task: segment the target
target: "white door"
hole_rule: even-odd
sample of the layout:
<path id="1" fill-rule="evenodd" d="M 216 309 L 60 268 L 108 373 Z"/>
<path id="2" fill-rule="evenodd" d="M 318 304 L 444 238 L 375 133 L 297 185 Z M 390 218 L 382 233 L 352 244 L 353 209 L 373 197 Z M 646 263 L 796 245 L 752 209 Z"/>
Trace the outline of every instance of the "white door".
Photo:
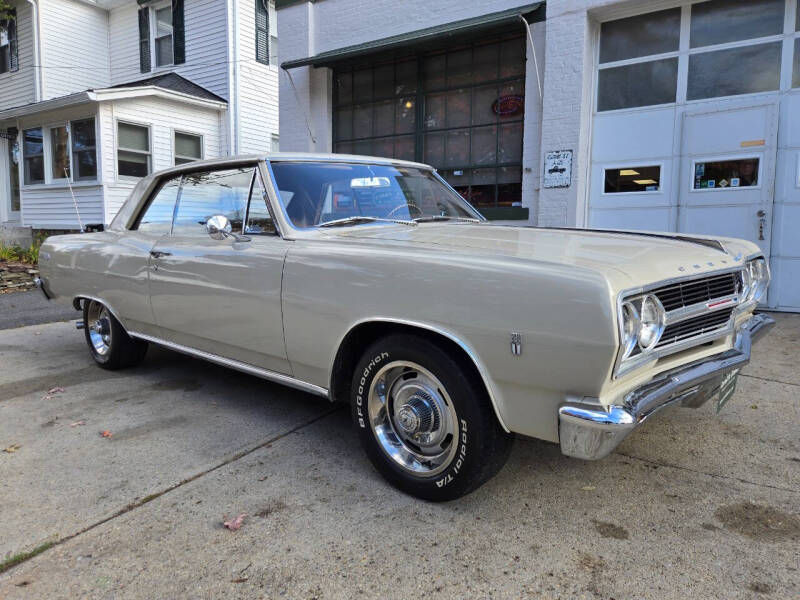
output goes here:
<path id="1" fill-rule="evenodd" d="M 0 137 L 0 142 L 5 142 L 5 144 L 0 143 L 0 149 L 2 153 L 0 157 L 0 172 L 3 173 L 0 183 L 0 221 L 14 223 L 18 223 L 20 218 L 19 160 L 20 156 L 18 136 L 16 128 L 10 128 L 5 141 Z"/>
<path id="2" fill-rule="evenodd" d="M 678 206 L 678 232 L 736 237 L 750 240 L 759 245 L 765 256 L 769 257 L 773 206 L 778 122 L 778 102 L 746 106 L 738 106 L 722 109 L 685 112 L 683 119 Z"/>

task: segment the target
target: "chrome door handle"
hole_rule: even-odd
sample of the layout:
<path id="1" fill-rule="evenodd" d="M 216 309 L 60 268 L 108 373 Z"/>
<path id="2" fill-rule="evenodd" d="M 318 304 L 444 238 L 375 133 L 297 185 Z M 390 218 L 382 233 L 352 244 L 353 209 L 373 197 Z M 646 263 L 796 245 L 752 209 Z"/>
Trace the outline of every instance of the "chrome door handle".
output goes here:
<path id="1" fill-rule="evenodd" d="M 171 252 L 157 251 L 150 251 L 150 256 L 153 258 L 159 258 L 172 255 Z"/>

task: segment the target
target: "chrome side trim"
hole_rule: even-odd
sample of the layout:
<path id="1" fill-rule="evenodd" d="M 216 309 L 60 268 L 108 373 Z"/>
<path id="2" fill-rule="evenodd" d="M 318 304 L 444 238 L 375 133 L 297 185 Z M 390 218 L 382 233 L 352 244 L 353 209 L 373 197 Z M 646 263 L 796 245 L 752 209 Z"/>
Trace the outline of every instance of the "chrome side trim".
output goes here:
<path id="1" fill-rule="evenodd" d="M 369 323 L 388 323 L 408 326 L 426 330 L 442 336 L 457 344 L 467 355 L 479 373 L 484 384 L 498 422 L 506 433 L 511 433 L 499 410 L 495 396 L 486 371 L 476 353 L 462 340 L 456 336 L 435 326 L 430 324 L 388 317 L 371 317 L 356 322 L 351 325 L 335 346 L 330 362 L 330 386 L 333 382 L 333 369 L 338 354 L 343 342 L 354 328 Z"/>
<path id="2" fill-rule="evenodd" d="M 296 379 L 287 375 L 264 369 L 258 367 L 178 344 L 152 336 L 136 332 L 129 331 L 127 335 L 163 346 L 169 349 L 205 360 L 287 386 L 323 397 L 328 398 L 328 390 L 320 386 Z"/>

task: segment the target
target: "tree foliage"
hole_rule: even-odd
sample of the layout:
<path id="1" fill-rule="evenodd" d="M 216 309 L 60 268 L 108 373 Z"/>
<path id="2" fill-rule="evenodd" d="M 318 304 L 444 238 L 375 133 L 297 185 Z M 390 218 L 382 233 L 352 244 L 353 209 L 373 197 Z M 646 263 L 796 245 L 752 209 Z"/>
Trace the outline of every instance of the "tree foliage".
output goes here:
<path id="1" fill-rule="evenodd" d="M 7 0 L 0 0 L 0 20 L 7 18 L 11 15 L 12 6 L 9 4 Z"/>

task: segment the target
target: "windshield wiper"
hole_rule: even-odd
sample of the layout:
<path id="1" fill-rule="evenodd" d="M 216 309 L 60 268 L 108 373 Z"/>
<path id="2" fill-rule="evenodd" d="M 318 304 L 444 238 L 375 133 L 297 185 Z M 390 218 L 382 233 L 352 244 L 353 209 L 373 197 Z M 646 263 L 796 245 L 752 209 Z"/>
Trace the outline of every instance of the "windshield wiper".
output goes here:
<path id="1" fill-rule="evenodd" d="M 465 222 L 476 223 L 482 223 L 479 219 L 464 217 L 453 216 L 439 215 L 431 215 L 415 218 L 413 221 L 417 223 L 424 222 L 447 221 L 454 220 Z"/>
<path id="2" fill-rule="evenodd" d="M 329 221 L 319 224 L 318 227 L 330 227 L 343 226 L 361 223 L 376 222 L 387 222 L 412 226 L 416 226 L 417 223 L 414 221 L 394 219 L 360 215 L 361 216 L 352 216 Z"/>

